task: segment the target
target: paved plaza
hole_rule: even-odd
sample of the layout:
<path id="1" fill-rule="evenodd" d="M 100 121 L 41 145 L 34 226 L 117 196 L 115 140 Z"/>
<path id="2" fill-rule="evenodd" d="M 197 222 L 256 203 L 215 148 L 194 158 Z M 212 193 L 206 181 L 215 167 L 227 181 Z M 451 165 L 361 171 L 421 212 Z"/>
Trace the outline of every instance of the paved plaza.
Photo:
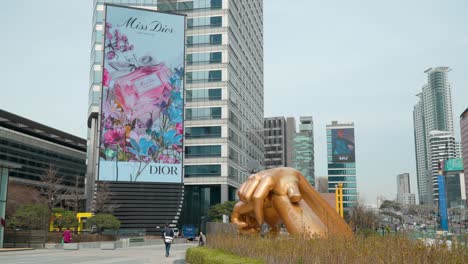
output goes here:
<path id="1" fill-rule="evenodd" d="M 128 263 L 132 264 L 161 263 L 176 263 L 178 264 L 185 263 L 185 252 L 190 247 L 196 246 L 196 243 L 184 243 L 182 244 L 173 244 L 171 248 L 171 254 L 167 259 L 164 254 L 165 250 L 164 245 L 143 246 L 139 247 L 121 248 L 114 250 L 88 249 L 71 250 L 55 249 L 42 249 L 22 251 L 0 252 L 0 264 L 37 264 L 41 263 L 56 264 L 73 264 L 77 263 L 82 264 L 121 264 Z"/>

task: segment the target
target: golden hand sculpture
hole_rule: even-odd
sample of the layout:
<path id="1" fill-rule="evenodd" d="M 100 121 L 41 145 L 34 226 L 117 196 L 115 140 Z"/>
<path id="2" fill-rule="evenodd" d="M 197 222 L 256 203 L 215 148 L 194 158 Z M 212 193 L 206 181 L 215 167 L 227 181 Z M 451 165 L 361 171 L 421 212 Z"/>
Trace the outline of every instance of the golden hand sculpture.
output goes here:
<path id="1" fill-rule="evenodd" d="M 294 169 L 285 167 L 281 167 L 262 171 L 252 175 L 248 179 L 239 189 L 238 194 L 240 200 L 235 206 L 231 216 L 231 220 L 238 228 L 241 233 L 256 233 L 260 231 L 260 227 L 265 221 L 271 228 L 272 233 L 278 232 L 279 224 L 284 223 L 289 233 L 293 235 L 304 235 L 311 236 L 316 235 L 326 237 L 333 235 L 348 237 L 352 237 L 352 231 L 346 223 L 339 215 L 320 195 L 309 183 L 300 172 Z"/>

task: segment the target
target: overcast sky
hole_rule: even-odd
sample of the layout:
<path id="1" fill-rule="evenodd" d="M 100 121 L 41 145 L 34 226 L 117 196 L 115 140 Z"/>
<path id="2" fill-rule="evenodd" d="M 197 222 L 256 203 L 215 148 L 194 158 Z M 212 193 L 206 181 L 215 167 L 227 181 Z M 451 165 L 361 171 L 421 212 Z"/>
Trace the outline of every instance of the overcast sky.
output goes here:
<path id="1" fill-rule="evenodd" d="M 375 203 L 377 194 L 393 199 L 396 193 L 396 174 L 410 172 L 412 192 L 417 193 L 415 166 L 412 109 L 417 100 L 415 96 L 427 80 L 424 71 L 430 67 L 447 66 L 452 68 L 449 77 L 452 87 L 455 128 L 459 139 L 459 116 L 468 104 L 468 0 L 392 0 L 324 1 L 296 0 L 290 1 L 264 0 L 265 116 L 291 116 L 312 115 L 314 119 L 316 176 L 327 175 L 325 125 L 332 120 L 355 122 L 358 191 L 367 204 Z M 87 117 L 92 9 L 92 1 L 48 0 L 16 0 L 5 3 L 0 10 L 0 16 L 4 22 L 0 24 L 0 80 L 0 108 L 76 135 L 85 138 Z"/>

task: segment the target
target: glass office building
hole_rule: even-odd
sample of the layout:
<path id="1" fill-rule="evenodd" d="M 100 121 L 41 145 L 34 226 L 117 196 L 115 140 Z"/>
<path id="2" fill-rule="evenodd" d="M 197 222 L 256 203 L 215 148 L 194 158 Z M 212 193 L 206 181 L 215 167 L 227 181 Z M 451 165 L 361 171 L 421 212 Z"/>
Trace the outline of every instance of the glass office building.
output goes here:
<path id="1" fill-rule="evenodd" d="M 436 184 L 433 179 L 433 161 L 431 160 L 430 137 L 430 133 L 435 130 L 442 131 L 446 131 L 453 134 L 454 133 L 451 89 L 451 85 L 448 79 L 448 73 L 451 69 L 448 67 L 438 67 L 434 68 L 430 68 L 425 71 L 427 75 L 427 83 L 422 88 L 422 92 L 417 95 L 419 99 L 418 103 L 414 107 L 413 114 L 417 176 L 419 203 L 431 205 L 434 204 L 434 197 L 438 194 L 433 192 Z"/>
<path id="2" fill-rule="evenodd" d="M 311 116 L 305 116 L 299 118 L 299 132 L 296 132 L 293 137 L 292 158 L 292 167 L 298 170 L 305 176 L 309 183 L 313 186 L 315 185 L 314 156 L 314 148 L 313 125 L 313 120 Z"/>
<path id="3" fill-rule="evenodd" d="M 8 162 L 21 165 L 21 168 L 14 168 L 9 171 L 9 182 L 34 187 L 42 187 L 42 182 L 41 178 L 50 167 L 57 171 L 57 176 L 62 178 L 62 185 L 67 186 L 75 186 L 77 177 L 79 187 L 83 188 L 86 168 L 85 160 L 86 154 L 86 140 L 11 113 L 0 109 L 0 161 Z"/>
<path id="4" fill-rule="evenodd" d="M 184 204 L 180 222 L 197 225 L 207 219 L 207 209 L 214 204 L 236 199 L 236 191 L 249 174 L 247 164 L 253 161 L 264 162 L 263 122 L 263 1 L 255 0 L 197 0 L 193 1 L 159 0 L 157 6 L 160 11 L 183 13 L 187 15 L 186 48 L 186 89 L 184 183 Z"/>
<path id="5" fill-rule="evenodd" d="M 328 171 L 328 192 L 334 193 L 338 183 L 343 183 L 343 206 L 345 210 L 357 205 L 358 200 L 356 162 L 355 147 L 354 126 L 354 122 L 346 123 L 341 123 L 337 121 L 332 121 L 331 124 L 326 126 Z"/>
<path id="6" fill-rule="evenodd" d="M 286 119 L 283 117 L 270 117 L 264 119 L 264 135 L 265 157 L 265 169 L 269 169 L 279 167 L 283 167 L 287 166 L 287 153 L 288 151 L 286 143 L 287 142 L 286 127 Z"/>

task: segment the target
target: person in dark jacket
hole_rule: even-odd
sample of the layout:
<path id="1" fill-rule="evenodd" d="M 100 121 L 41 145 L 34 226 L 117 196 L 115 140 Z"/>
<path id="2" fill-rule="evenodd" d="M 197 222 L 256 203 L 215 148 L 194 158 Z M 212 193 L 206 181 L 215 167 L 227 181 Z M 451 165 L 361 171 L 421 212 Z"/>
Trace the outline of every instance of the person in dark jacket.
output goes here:
<path id="1" fill-rule="evenodd" d="M 170 252 L 170 248 L 173 241 L 174 236 L 174 232 L 173 231 L 169 226 L 170 225 L 166 223 L 165 227 L 162 232 L 162 239 L 164 240 L 166 252 L 165 256 L 168 257 Z"/>

